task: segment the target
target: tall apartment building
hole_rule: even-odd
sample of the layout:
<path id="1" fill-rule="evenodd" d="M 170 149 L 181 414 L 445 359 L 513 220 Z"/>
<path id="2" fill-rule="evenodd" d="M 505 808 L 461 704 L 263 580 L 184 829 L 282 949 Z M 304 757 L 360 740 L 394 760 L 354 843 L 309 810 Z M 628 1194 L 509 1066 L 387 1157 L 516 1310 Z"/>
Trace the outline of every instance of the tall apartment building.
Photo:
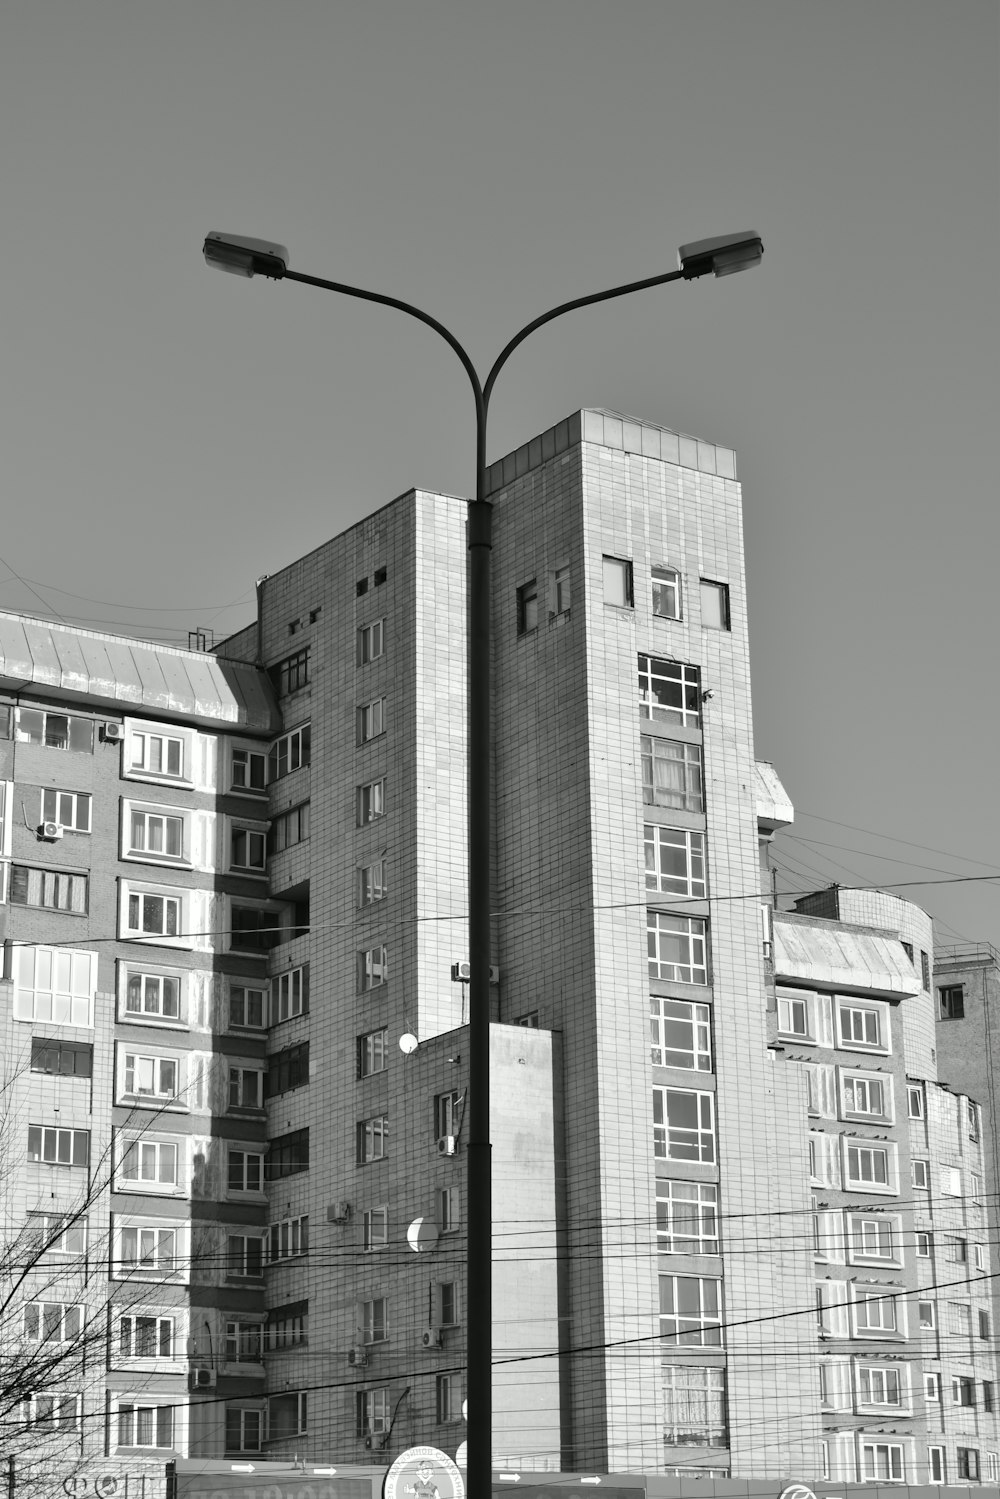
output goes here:
<path id="1" fill-rule="evenodd" d="M 973 1276 L 978 1230 L 910 1175 L 974 1171 L 973 1141 L 955 1157 L 946 1092 L 935 1083 L 928 919 L 913 906 L 876 893 L 824 892 L 779 916 L 766 900 L 768 839 L 794 815 L 773 768 L 754 761 L 739 482 L 732 451 L 599 411 L 582 411 L 493 466 L 495 919 L 491 1046 L 494 1183 L 494 1443 L 497 1462 L 521 1468 L 937 1482 L 996 1464 L 992 1362 Z M 257 619 L 210 656 L 0 616 L 8 739 L 0 741 L 7 859 L 5 1056 L 19 1059 L 10 1127 L 29 1158 L 10 1178 L 7 1220 L 45 1235 L 44 1297 L 25 1285 L 24 1338 L 49 1320 L 69 1346 L 83 1317 L 105 1329 L 65 1407 L 40 1390 L 28 1415 L 131 1471 L 171 1453 L 381 1463 L 418 1441 L 456 1451 L 463 1438 L 467 890 L 466 886 L 466 501 L 413 490 L 258 585 Z M 87 1259 L 71 1205 L 89 1180 Z"/>

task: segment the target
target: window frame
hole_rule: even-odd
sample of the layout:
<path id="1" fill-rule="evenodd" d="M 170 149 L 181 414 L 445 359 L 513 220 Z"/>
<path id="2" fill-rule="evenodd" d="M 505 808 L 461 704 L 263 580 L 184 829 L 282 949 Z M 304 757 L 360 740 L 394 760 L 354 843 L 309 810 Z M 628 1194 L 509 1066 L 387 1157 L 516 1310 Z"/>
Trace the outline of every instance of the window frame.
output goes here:
<path id="1" fill-rule="evenodd" d="M 309 1013 L 309 963 L 304 963 L 270 976 L 270 993 L 269 1028 Z"/>
<path id="2" fill-rule="evenodd" d="M 898 1195 L 898 1146 L 894 1141 L 842 1135 L 842 1190 L 894 1195 Z M 853 1176 L 850 1172 L 852 1154 L 857 1154 L 859 1166 L 863 1155 L 870 1155 L 873 1163 L 877 1155 L 884 1156 L 887 1179 L 881 1181 L 875 1177 Z"/>
<path id="3" fill-rule="evenodd" d="M 361 667 L 381 658 L 385 655 L 385 635 L 386 615 L 357 627 L 356 666 Z"/>
<path id="4" fill-rule="evenodd" d="M 172 1363 L 182 1357 L 180 1346 L 180 1312 L 129 1306 L 127 1310 L 113 1309 L 114 1320 L 112 1331 L 112 1357 L 116 1363 L 124 1363 L 129 1366 L 148 1367 L 168 1361 Z M 136 1331 L 135 1323 L 154 1323 L 155 1352 L 143 1353 L 135 1351 Z M 169 1329 L 169 1352 L 162 1351 L 164 1325 Z M 128 1335 L 129 1345 L 127 1351 L 123 1346 L 125 1324 L 130 1324 Z"/>
<path id="5" fill-rule="evenodd" d="M 937 1018 L 943 1021 L 960 1020 L 965 1018 L 964 1007 L 964 985 L 942 985 L 938 987 L 938 995 Z"/>
<path id="6" fill-rule="evenodd" d="M 184 1108 L 181 1095 L 185 1092 L 182 1083 L 182 1057 L 177 1054 L 138 1050 L 126 1041 L 117 1041 L 116 1046 L 118 1067 L 116 1103 L 124 1100 L 146 1106 L 146 1099 L 158 1108 Z M 154 1087 L 148 1088 L 128 1087 L 128 1072 L 132 1070 L 134 1086 L 137 1063 L 152 1065 Z M 161 1069 L 173 1067 L 174 1086 L 164 1089 Z"/>
<path id="7" fill-rule="evenodd" d="M 112 1396 L 111 1429 L 113 1434 L 112 1443 L 115 1452 L 152 1451 L 176 1451 L 179 1446 L 176 1440 L 180 1409 L 174 1397 L 168 1395 L 161 1398 L 147 1395 L 139 1396 L 116 1391 Z M 144 1442 L 138 1439 L 141 1433 L 140 1421 L 143 1413 L 149 1412 L 156 1437 L 153 1441 Z M 133 1441 L 122 1441 L 126 1412 L 131 1413 Z M 161 1415 L 163 1427 L 169 1425 L 169 1440 L 161 1441 Z"/>
<path id="8" fill-rule="evenodd" d="M 388 1246 L 388 1207 L 384 1203 L 376 1206 L 365 1209 L 363 1213 L 363 1252 L 374 1253 Z"/>
<path id="9" fill-rule="evenodd" d="M 78 715 L 60 712 L 53 709 L 16 705 L 14 713 L 13 734 L 13 743 L 31 743 L 41 747 L 58 749 L 78 753 L 93 753 L 95 720 Z M 23 731 L 23 715 L 34 715 L 41 719 L 41 737 L 35 737 Z M 72 743 L 74 723 L 77 727 L 77 738 L 85 737 L 79 729 L 80 724 L 88 726 L 90 743 L 86 746 Z M 62 735 L 57 734 L 55 726 L 58 720 L 66 720 L 65 743 L 58 742 Z M 52 720 L 51 734 L 49 720 Z"/>
<path id="10" fill-rule="evenodd" d="M 683 620 L 683 592 L 682 575 L 679 569 L 663 564 L 654 564 L 651 568 L 651 610 L 653 617 L 677 621 Z M 673 609 L 666 607 L 658 607 L 658 603 L 673 603 Z"/>
<path id="11" fill-rule="evenodd" d="M 306 1213 L 280 1219 L 269 1224 L 264 1240 L 265 1248 L 265 1262 L 269 1266 L 291 1259 L 300 1259 L 309 1253 L 309 1215 Z"/>
<path id="12" fill-rule="evenodd" d="M 385 986 L 388 982 L 387 945 L 383 943 L 357 951 L 357 993 L 366 994 Z"/>
<path id="13" fill-rule="evenodd" d="M 674 827 L 659 823 L 644 823 L 643 836 L 645 860 L 645 886 L 647 893 L 706 900 L 708 896 L 708 883 L 706 833 L 700 830 Z M 683 873 L 664 869 L 664 861 L 670 859 L 671 851 L 679 855 L 683 866 Z"/>
<path id="14" fill-rule="evenodd" d="M 229 791 L 236 794 L 258 797 L 267 795 L 268 775 L 268 752 L 256 746 L 230 744 L 229 767 Z M 255 784 L 254 766 L 259 763 L 260 784 Z M 239 779 L 236 772 L 237 762 L 241 765 L 244 775 L 244 779 Z"/>
<path id="15" fill-rule="evenodd" d="M 158 1219 L 153 1215 L 138 1213 L 114 1213 L 112 1230 L 114 1279 L 132 1279 L 139 1277 L 150 1282 L 186 1282 L 188 1278 L 187 1266 L 189 1226 L 185 1221 Z M 135 1235 L 135 1258 L 129 1258 L 126 1251 L 125 1235 Z"/>
<path id="16" fill-rule="evenodd" d="M 359 1167 L 374 1163 L 386 1158 L 389 1135 L 389 1119 L 387 1114 L 378 1114 L 359 1120 L 356 1127 L 356 1163 Z"/>
<path id="17" fill-rule="evenodd" d="M 717 1157 L 715 1093 L 701 1090 L 653 1084 L 653 1153 L 656 1160 L 679 1161 L 716 1165 Z M 671 1095 L 681 1099 L 693 1099 L 697 1122 L 694 1126 L 676 1122 L 672 1125 L 669 1118 Z"/>
<path id="18" fill-rule="evenodd" d="M 119 961 L 119 1000 L 118 1019 L 120 1023 L 187 1028 L 184 1016 L 184 976 L 181 970 L 163 971 L 125 959 Z M 174 986 L 177 1014 L 169 1013 L 169 986 Z M 134 996 L 142 1007 L 136 1009 L 130 1008 L 130 1002 Z M 164 1008 L 165 998 L 168 1008 Z"/>
<path id="19" fill-rule="evenodd" d="M 702 725 L 701 702 L 701 670 L 696 664 L 667 660 L 640 651 L 638 658 L 639 717 L 651 722 L 692 729 L 700 729 Z"/>
<path id="20" fill-rule="evenodd" d="M 306 646 L 279 659 L 267 668 L 268 675 L 279 698 L 289 696 L 308 686 L 310 681 L 310 647 Z"/>
<path id="21" fill-rule="evenodd" d="M 356 711 L 356 743 L 359 748 L 385 735 L 387 731 L 387 696 L 383 694 L 367 703 L 358 705 Z"/>
<path id="22" fill-rule="evenodd" d="M 715 1182 L 658 1177 L 655 1184 L 657 1224 L 657 1247 L 660 1254 L 720 1254 L 719 1184 Z M 689 1230 L 681 1226 L 688 1221 L 693 1225 Z"/>
<path id="23" fill-rule="evenodd" d="M 364 827 L 386 816 L 386 800 L 385 793 L 386 777 L 382 776 L 370 782 L 359 784 L 356 793 L 357 802 L 356 813 L 358 827 Z M 368 815 L 364 815 L 367 807 Z"/>
<path id="24" fill-rule="evenodd" d="M 608 554 L 602 554 L 602 600 L 605 608 L 634 609 L 634 570 L 632 560 Z M 609 597 L 609 592 L 620 594 L 620 598 Z"/>
<path id="25" fill-rule="evenodd" d="M 723 1348 L 724 1314 L 723 1285 L 721 1277 L 689 1275 L 660 1271 L 658 1275 L 659 1299 L 659 1338 L 664 1347 L 704 1347 Z M 678 1289 L 681 1283 L 690 1283 L 697 1286 L 698 1316 L 683 1315 L 678 1305 Z M 667 1311 L 664 1307 L 664 1288 L 669 1283 L 673 1307 Z M 706 1298 L 705 1288 L 714 1287 L 714 1309 L 709 1303 L 713 1297 Z M 676 1325 L 672 1331 L 664 1327 L 671 1319 Z M 681 1330 L 684 1322 L 690 1324 Z"/>
<path id="26" fill-rule="evenodd" d="M 731 632 L 731 615 L 730 584 L 702 577 L 699 581 L 700 605 L 700 620 L 702 627 L 728 633 Z M 705 617 L 712 611 L 706 609 L 706 598 L 710 598 L 717 603 L 718 623 L 714 619 Z"/>
<path id="27" fill-rule="evenodd" d="M 705 811 L 705 787 L 703 746 L 695 742 L 674 740 L 657 734 L 640 734 L 640 758 L 643 805 L 659 807 L 703 815 Z M 657 786 L 657 764 L 668 767 L 679 767 L 680 790 L 665 784 Z M 672 753 L 680 749 L 681 754 Z"/>
<path id="28" fill-rule="evenodd" d="M 175 868 L 192 866 L 191 847 L 191 809 L 122 798 L 121 826 L 122 832 L 121 857 L 123 861 Z M 149 846 L 150 832 L 158 824 L 162 824 L 163 842 L 169 843 L 172 833 L 176 833 L 179 850 L 176 854 L 167 847 L 159 848 Z M 140 821 L 143 829 L 143 842 L 136 843 L 136 827 Z"/>
<path id="29" fill-rule="evenodd" d="M 40 823 L 54 822 L 60 825 L 65 832 L 89 836 L 92 831 L 92 793 L 72 791 L 53 786 L 40 788 Z M 46 802 L 51 803 L 51 810 L 46 809 Z M 70 812 L 68 817 L 62 815 L 64 811 Z"/>
<path id="30" fill-rule="evenodd" d="M 250 876 L 267 877 L 267 851 L 268 829 L 266 824 L 230 819 L 228 833 L 229 870 L 234 873 Z M 242 855 L 237 851 L 238 840 L 243 840 L 245 849 Z"/>
<path id="31" fill-rule="evenodd" d="M 841 1066 L 838 1070 L 840 1115 L 845 1120 L 866 1122 L 874 1120 L 880 1123 L 891 1124 L 895 1122 L 893 1104 L 893 1078 L 891 1073 Z M 877 1111 L 871 1108 L 859 1108 L 857 1104 L 862 1094 L 870 1096 L 874 1085 L 879 1090 L 881 1108 Z M 849 1089 L 853 1089 L 854 1103 L 849 1102 Z"/>
<path id="32" fill-rule="evenodd" d="M 516 588 L 516 596 L 517 636 L 522 637 L 534 633 L 538 630 L 540 622 L 540 603 L 537 576 Z"/>
<path id="33" fill-rule="evenodd" d="M 89 1171 L 90 1164 L 91 1130 L 68 1126 L 28 1123 L 27 1164 Z"/>
<path id="34" fill-rule="evenodd" d="M 307 720 L 275 738 L 270 745 L 267 754 L 268 786 L 301 769 L 310 767 L 311 761 L 311 720 Z"/>
<path id="35" fill-rule="evenodd" d="M 838 995 L 836 999 L 836 1044 L 839 1050 L 858 1050 L 885 1055 L 890 1054 L 891 1030 L 887 1011 L 884 1006 Z M 878 1027 L 878 1040 L 873 1042 L 866 1039 L 858 1039 L 851 1035 L 845 1035 L 844 1016 L 856 1014 L 874 1016 Z"/>
<path id="36" fill-rule="evenodd" d="M 382 1026 L 358 1035 L 356 1039 L 357 1055 L 357 1078 L 362 1079 L 387 1071 L 389 1052 L 388 1027 Z"/>
<path id="37" fill-rule="evenodd" d="M 120 883 L 119 934 L 121 940 L 144 943 L 159 947 L 176 947 L 188 949 L 192 946 L 190 935 L 187 931 L 187 915 L 190 892 L 185 886 L 158 886 L 122 879 Z M 145 927 L 147 903 L 162 902 L 162 924 L 168 930 L 158 930 Z M 171 920 L 170 911 L 175 912 Z"/>
<path id="38" fill-rule="evenodd" d="M 712 1020 L 711 1006 L 701 1002 L 658 995 L 650 996 L 650 1022 L 651 1062 L 653 1066 L 675 1068 L 709 1074 L 713 1072 Z M 690 1046 L 668 1045 L 667 1026 L 687 1026 L 690 1031 Z M 675 1011 L 690 1011 L 686 1017 L 680 1014 L 666 1015 L 668 1008 Z M 691 1057 L 688 1061 L 676 1060 L 682 1056 Z"/>
<path id="39" fill-rule="evenodd" d="M 646 917 L 648 974 L 651 981 L 691 984 L 706 988 L 709 984 L 709 938 L 708 923 L 705 918 L 688 916 L 660 909 L 647 904 Z M 676 961 L 663 954 L 663 938 L 677 940 L 679 955 L 687 943 L 688 962 Z M 669 923 L 676 923 L 676 929 L 671 930 Z"/>
<path id="40" fill-rule="evenodd" d="M 21 906 L 27 909 L 52 911 L 58 914 L 85 917 L 89 914 L 90 871 L 77 869 L 71 870 L 16 861 L 11 863 L 7 899 L 10 906 Z M 53 895 L 55 899 L 45 899 L 46 895 Z"/>
<path id="41" fill-rule="evenodd" d="M 193 785 L 192 766 L 193 733 L 181 730 L 175 726 L 138 720 L 127 720 L 122 774 L 125 779 L 169 785 Z M 177 746 L 177 770 L 170 770 L 169 764 L 172 757 L 171 746 Z M 168 769 L 157 768 L 149 761 L 158 759 L 162 765 L 165 751 Z M 155 744 L 160 747 L 152 756 L 150 751 Z"/>
<path id="42" fill-rule="evenodd" d="M 115 1147 L 116 1165 L 114 1190 L 119 1192 L 175 1196 L 184 1193 L 187 1178 L 185 1145 L 188 1137 L 124 1128 L 115 1131 Z M 168 1168 L 172 1159 L 173 1175 L 161 1175 L 162 1171 Z M 147 1163 L 153 1163 L 154 1175 L 146 1175 Z M 130 1169 L 134 1162 L 137 1168 L 134 1175 Z"/>

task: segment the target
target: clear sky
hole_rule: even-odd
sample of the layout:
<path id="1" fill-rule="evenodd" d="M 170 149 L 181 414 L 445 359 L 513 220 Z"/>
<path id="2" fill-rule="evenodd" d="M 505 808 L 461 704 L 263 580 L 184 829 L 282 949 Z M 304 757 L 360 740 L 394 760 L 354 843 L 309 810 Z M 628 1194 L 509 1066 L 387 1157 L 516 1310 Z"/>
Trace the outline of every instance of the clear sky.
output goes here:
<path id="1" fill-rule="evenodd" d="M 466 494 L 474 482 L 472 401 L 454 355 L 429 332 L 398 314 L 294 285 L 223 277 L 204 268 L 200 243 L 211 228 L 276 238 L 290 247 L 293 267 L 414 300 L 449 325 L 484 367 L 520 325 L 558 301 L 671 268 L 679 242 L 750 227 L 765 237 L 765 265 L 750 275 L 671 286 L 576 315 L 535 336 L 501 377 L 492 411 L 490 457 L 498 456 L 582 405 L 602 405 L 736 447 L 744 491 L 758 755 L 773 760 L 800 812 L 793 836 L 778 840 L 789 887 L 983 874 L 1000 869 L 996 585 L 998 555 L 998 8 L 994 0 L 503 0 L 6 0 L 0 25 L 0 151 L 5 228 L 0 286 L 0 446 L 4 492 L 0 605 L 187 643 L 187 629 L 206 624 L 222 636 L 250 618 L 254 582 L 412 485 Z M 908 889 L 940 920 L 938 940 L 1000 940 L 1000 881 Z"/>

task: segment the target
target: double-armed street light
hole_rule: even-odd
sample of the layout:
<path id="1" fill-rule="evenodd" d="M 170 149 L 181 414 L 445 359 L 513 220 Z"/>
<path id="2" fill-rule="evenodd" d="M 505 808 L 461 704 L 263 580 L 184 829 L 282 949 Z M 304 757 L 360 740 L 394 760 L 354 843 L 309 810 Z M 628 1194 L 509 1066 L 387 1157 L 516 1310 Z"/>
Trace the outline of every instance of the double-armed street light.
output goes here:
<path id="1" fill-rule="evenodd" d="M 469 508 L 468 541 L 468 837 L 470 978 L 467 1177 L 467 1488 L 471 1499 L 488 1499 L 492 1479 L 491 1172 L 489 1126 L 489 1017 L 491 821 L 490 790 L 490 564 L 492 507 L 486 498 L 486 430 L 490 399 L 496 379 L 511 354 L 535 330 L 570 311 L 680 279 L 691 280 L 707 275 L 725 276 L 760 265 L 764 244 L 753 232 L 706 239 L 679 247 L 678 269 L 562 303 L 524 326 L 500 352 L 483 383 L 469 355 L 450 331 L 428 314 L 403 300 L 290 270 L 285 247 L 261 240 L 212 231 L 203 244 L 207 264 L 236 275 L 296 281 L 398 309 L 433 328 L 455 351 L 469 377 L 476 407 L 476 496 Z"/>

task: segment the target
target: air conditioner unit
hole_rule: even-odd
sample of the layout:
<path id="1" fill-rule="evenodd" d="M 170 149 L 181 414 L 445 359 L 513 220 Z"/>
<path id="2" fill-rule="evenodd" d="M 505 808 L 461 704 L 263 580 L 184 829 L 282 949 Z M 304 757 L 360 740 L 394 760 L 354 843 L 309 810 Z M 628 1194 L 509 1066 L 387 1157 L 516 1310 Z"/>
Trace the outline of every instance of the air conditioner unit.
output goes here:
<path id="1" fill-rule="evenodd" d="M 189 1386 L 192 1391 L 215 1388 L 217 1380 L 217 1376 L 214 1368 L 206 1366 L 200 1366 L 189 1369 Z"/>
<path id="2" fill-rule="evenodd" d="M 421 1340 L 423 1348 L 439 1348 L 443 1346 L 443 1333 L 441 1328 L 432 1326 L 425 1329 L 422 1333 Z"/>
<path id="3" fill-rule="evenodd" d="M 364 1443 L 365 1448 L 371 1450 L 375 1445 L 375 1438 L 370 1434 L 365 1436 Z"/>
<path id="4" fill-rule="evenodd" d="M 458 1145 L 457 1137 L 453 1135 L 446 1135 L 438 1139 L 437 1146 L 439 1153 L 446 1156 L 453 1156 L 457 1153 Z"/>
<path id="5" fill-rule="evenodd" d="M 457 960 L 452 963 L 451 973 L 453 981 L 468 982 L 471 977 L 471 962 L 464 960 Z M 498 984 L 500 976 L 498 965 L 489 965 L 489 984 Z"/>
<path id="6" fill-rule="evenodd" d="M 38 828 L 38 834 L 39 838 L 49 841 L 56 841 L 61 839 L 64 835 L 64 827 L 57 822 L 51 821 L 47 821 L 40 824 Z"/>
<path id="7" fill-rule="evenodd" d="M 120 723 L 108 721 L 102 724 L 100 731 L 100 737 L 102 741 L 112 743 L 119 743 L 124 737 L 124 726 Z"/>
<path id="8" fill-rule="evenodd" d="M 327 1206 L 327 1222 L 342 1224 L 349 1221 L 352 1215 L 352 1205 L 343 1199 Z"/>
<path id="9" fill-rule="evenodd" d="M 348 1351 L 347 1358 L 348 1364 L 352 1366 L 366 1366 L 368 1363 L 368 1351 L 364 1346 L 356 1345 Z"/>

